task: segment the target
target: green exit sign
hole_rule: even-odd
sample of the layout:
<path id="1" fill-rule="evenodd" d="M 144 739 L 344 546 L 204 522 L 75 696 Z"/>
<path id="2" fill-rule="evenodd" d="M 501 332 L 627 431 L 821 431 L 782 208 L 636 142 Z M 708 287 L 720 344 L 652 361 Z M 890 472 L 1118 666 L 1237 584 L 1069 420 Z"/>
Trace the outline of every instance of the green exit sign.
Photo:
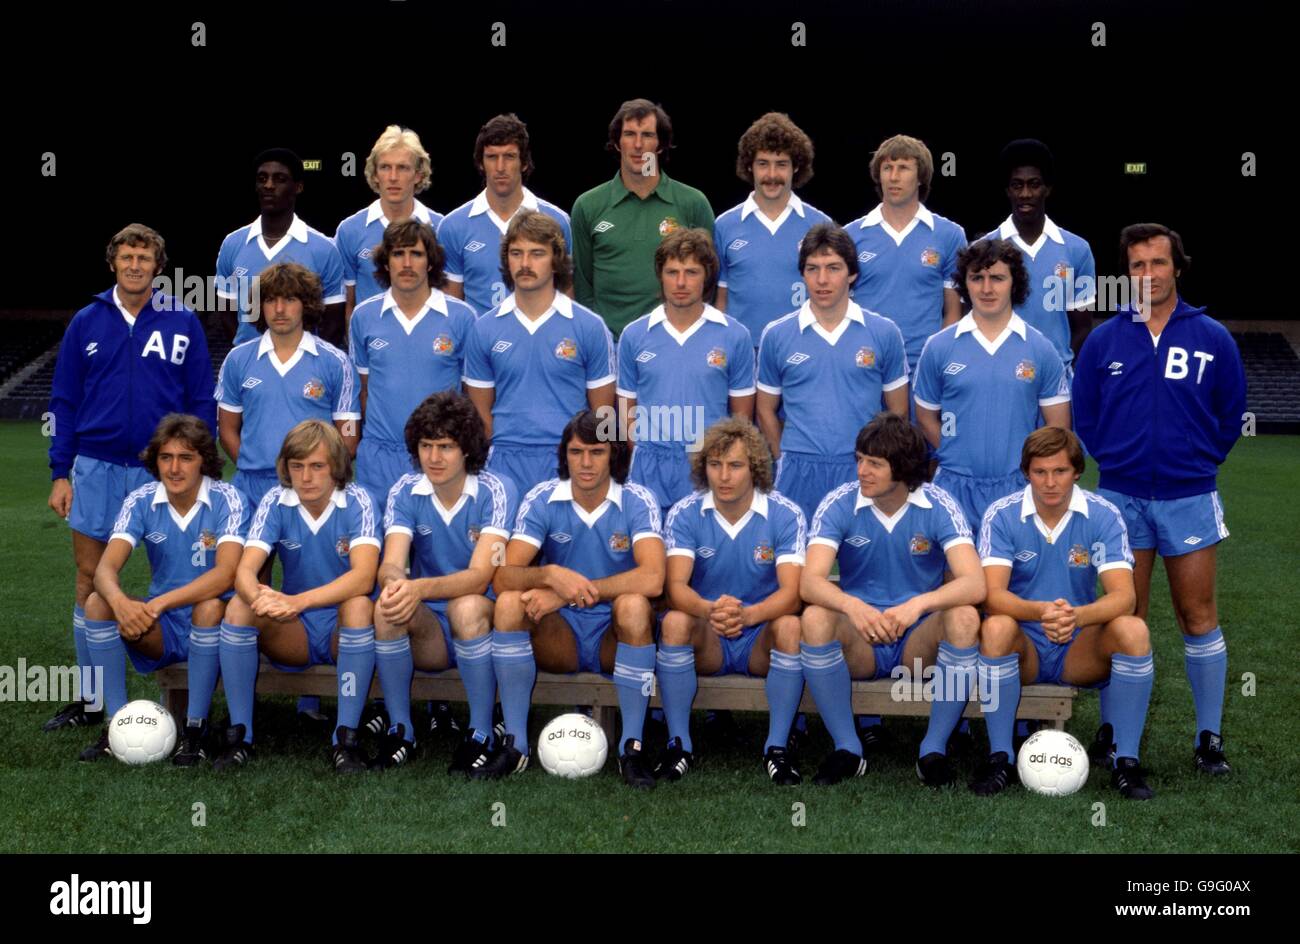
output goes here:
<path id="1" fill-rule="evenodd" d="M 1144 162 L 1130 162 L 1124 164 L 1124 173 L 1130 175 L 1145 175 L 1147 172 L 1147 164 Z"/>
<path id="2" fill-rule="evenodd" d="M 306 171 L 320 171 L 322 164 L 321 160 L 303 160 L 303 169 Z M 1130 167 L 1138 165 L 1126 165 Z"/>

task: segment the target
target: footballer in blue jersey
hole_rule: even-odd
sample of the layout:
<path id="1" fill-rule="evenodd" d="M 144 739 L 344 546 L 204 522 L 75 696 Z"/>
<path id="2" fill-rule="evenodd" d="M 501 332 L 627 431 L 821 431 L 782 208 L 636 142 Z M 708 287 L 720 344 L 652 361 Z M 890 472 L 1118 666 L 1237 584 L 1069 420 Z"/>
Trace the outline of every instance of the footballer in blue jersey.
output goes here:
<path id="1" fill-rule="evenodd" d="M 157 232 L 141 224 L 130 224 L 111 237 L 105 256 L 116 283 L 75 314 L 60 343 L 50 398 L 49 459 L 52 485 L 46 504 L 70 526 L 75 573 L 72 625 L 77 664 L 84 670 L 90 666 L 85 631 L 85 603 L 93 589 L 94 574 L 125 496 L 150 480 L 141 464 L 140 455 L 162 416 L 173 411 L 196 415 L 215 429 L 211 366 L 201 321 L 174 298 L 153 289 L 153 281 L 166 266 L 165 242 Z M 43 731 L 101 723 L 102 693 L 95 692 L 94 675 L 86 670 L 80 700 L 63 706 L 43 724 Z"/>
<path id="2" fill-rule="evenodd" d="M 1198 772 L 1215 775 L 1231 772 L 1223 750 L 1222 724 L 1228 659 L 1216 601 L 1217 545 L 1229 535 L 1217 486 L 1217 471 L 1246 427 L 1247 387 L 1241 352 L 1227 328 L 1179 296 L 1177 280 L 1189 265 L 1180 234 L 1159 223 L 1127 226 L 1121 233 L 1120 261 L 1133 281 L 1138 304 L 1101 324 L 1088 338 L 1080 352 L 1074 384 L 1078 433 L 1100 468 L 1099 492 L 1123 512 L 1134 553 L 1138 617 L 1146 618 L 1156 554 L 1163 558 L 1169 581 L 1174 614 L 1184 642 L 1185 667 L 1195 706 L 1194 766 Z M 1112 727 L 1103 703 L 1102 728 L 1090 754 L 1103 753 Z"/>
<path id="3" fill-rule="evenodd" d="M 905 135 L 896 135 L 883 141 L 871 158 L 870 173 L 881 202 L 870 212 L 845 226 L 854 242 L 861 271 L 851 294 L 861 307 L 876 311 L 895 322 L 903 333 L 909 365 L 914 371 L 924 344 L 931 335 L 958 320 L 962 310 L 955 277 L 957 253 L 967 244 L 963 227 L 929 210 L 923 202 L 929 195 L 934 169 L 931 151 L 921 140 Z"/>
<path id="4" fill-rule="evenodd" d="M 85 627 L 93 665 L 103 670 L 103 705 L 110 718 L 127 702 L 125 660 L 127 654 L 138 672 L 149 673 L 176 662 L 189 661 L 189 697 L 185 726 L 173 760 L 177 766 L 192 766 L 206 759 L 209 746 L 208 714 L 217 678 L 219 627 L 233 584 L 250 517 L 247 499 L 231 485 L 220 480 L 222 465 L 215 441 L 206 424 L 196 416 L 173 413 L 162 418 L 142 457 L 146 468 L 157 480 L 132 491 L 121 506 L 111 537 L 95 572 L 95 590 L 85 602 Z M 148 556 L 151 578 L 145 599 L 128 596 L 122 589 L 118 577 L 134 549 L 142 544 Z M 107 728 L 98 742 L 81 753 L 83 761 L 108 755 Z"/>
<path id="5" fill-rule="evenodd" d="M 324 289 L 320 335 L 338 347 L 345 344 L 343 267 L 336 246 L 329 237 L 307 225 L 295 214 L 296 202 L 303 189 L 303 167 L 301 159 L 287 149 L 275 148 L 262 152 L 256 159 L 255 189 L 261 211 L 257 220 L 228 234 L 222 241 L 216 264 L 217 295 L 231 307 L 221 313 L 228 333 L 237 345 L 256 338 L 262 324 L 262 311 L 252 290 L 260 273 L 274 263 L 297 263 L 315 273 Z M 234 323 L 236 311 L 238 315 L 237 330 Z"/>
<path id="6" fill-rule="evenodd" d="M 233 483 L 255 503 L 282 481 L 276 470 L 277 457 L 286 434 L 298 422 L 311 418 L 335 421 L 350 452 L 355 453 L 361 417 L 358 386 L 348 355 L 311 332 L 323 310 L 319 282 L 314 273 L 293 263 L 282 263 L 264 270 L 259 279 L 261 303 L 268 329 L 259 338 L 234 347 L 223 362 L 217 381 L 218 419 L 220 443 L 238 467 Z"/>
<path id="7" fill-rule="evenodd" d="M 554 672 L 601 672 L 612 677 L 618 693 L 622 726 L 619 766 L 625 784 L 652 789 L 656 782 L 642 747 L 642 732 L 655 678 L 654 610 L 651 601 L 663 592 L 665 557 L 657 498 L 645 488 L 627 481 L 629 449 L 625 440 L 601 438 L 597 414 L 585 409 L 565 426 L 558 451 L 559 477 L 534 486 L 522 499 L 503 567 L 497 569 L 492 654 L 507 732 L 487 764 L 471 772 L 471 778 L 498 778 L 524 770 L 528 762 L 527 720 L 537 669 Z M 542 566 L 531 566 L 540 553 Z"/>
<path id="8" fill-rule="evenodd" d="M 807 135 L 784 113 L 770 112 L 757 119 L 739 139 L 736 174 L 754 189 L 743 203 L 716 217 L 713 236 L 720 262 L 715 307 L 735 318 L 749 330 L 756 344 L 767 324 L 806 302 L 806 287 L 798 267 L 799 242 L 814 224 L 834 222 L 824 213 L 801 200 L 793 190 L 805 185 L 813 175 L 813 144 Z"/>
<path id="9" fill-rule="evenodd" d="M 360 748 L 357 728 L 374 673 L 376 657 L 372 599 L 380 548 L 377 511 L 364 488 L 348 482 L 352 459 L 336 427 L 321 420 L 304 420 L 287 433 L 277 459 L 277 470 L 282 483 L 262 497 L 249 528 L 246 545 L 235 574 L 236 596 L 230 601 L 221 627 L 220 660 L 231 720 L 215 769 L 243 766 L 252 757 L 254 694 L 260 652 L 284 672 L 324 663 L 338 665 L 338 722 L 333 735 L 332 766 L 338 773 L 366 770 L 370 763 Z M 258 576 L 273 549 L 281 559 L 284 581 L 278 591 Z"/>
<path id="10" fill-rule="evenodd" d="M 664 524 L 667 557 L 667 595 L 672 608 L 663 616 L 656 669 L 669 731 L 669 746 L 654 770 L 657 779 L 681 780 L 695 762 L 688 718 L 697 688 L 696 675 L 738 674 L 765 677 L 770 723 L 763 758 L 768 777 L 780 785 L 796 785 L 802 779 L 786 747 L 804 687 L 799 654 L 799 583 L 804 561 L 806 524 L 799 506 L 772 489 L 771 457 L 759 431 L 746 419 L 732 417 L 710 427 L 692 461 L 692 477 L 699 490 L 675 503 Z"/>
<path id="11" fill-rule="evenodd" d="M 600 316 L 561 293 L 571 282 L 572 266 L 560 227 L 549 215 L 523 210 L 512 219 L 500 251 L 502 275 L 512 292 L 501 304 L 476 320 L 467 353 L 464 379 L 465 390 L 482 417 L 492 444 L 487 468 L 512 480 L 522 493 L 555 476 L 558 433 L 575 413 L 587 407 L 612 418 L 615 399 L 615 356 L 612 336 Z"/>
<path id="12" fill-rule="evenodd" d="M 416 745 L 410 713 L 410 684 L 414 668 L 429 671 L 458 666 L 470 706 L 470 728 L 456 747 L 449 773 L 468 774 L 488 761 L 492 738 L 492 713 L 496 698 L 491 635 L 493 602 L 488 596 L 497 565 L 502 560 L 517 510 L 518 495 L 513 482 L 484 469 L 488 450 L 486 433 L 474 405 L 460 393 L 442 392 L 428 397 L 410 416 L 404 430 L 410 456 L 420 470 L 401 477 L 389 492 L 384 520 L 384 558 L 379 570 L 375 619 L 377 668 L 390 721 L 387 739 L 379 755 L 380 766 L 397 766 L 408 760 Z"/>
<path id="13" fill-rule="evenodd" d="M 931 666 L 941 683 L 936 685 L 927 732 L 920 745 L 917 772 L 923 784 L 937 788 L 953 781 L 946 747 L 972 694 L 979 626 L 978 606 L 986 593 L 971 530 L 959 506 L 943 489 L 927 482 L 929 466 L 926 444 L 914 426 L 895 414 L 881 413 L 861 430 L 856 440 L 857 478 L 829 492 L 819 506 L 812 522 L 800 594 L 808 605 L 803 612 L 801 658 L 804 678 L 836 747 L 818 769 L 815 784 L 832 784 L 866 772 L 867 763 L 853 719 L 851 679 L 918 678 Z M 839 563 L 839 584 L 828 579 L 834 564 Z M 954 578 L 945 583 L 945 570 Z"/>
<path id="14" fill-rule="evenodd" d="M 1122 513 L 1106 499 L 1077 487 L 1086 464 L 1079 439 L 1068 430 L 1045 426 L 1028 435 L 1023 445 L 1022 468 L 1029 485 L 992 503 L 980 528 L 979 552 L 987 582 L 986 618 L 980 629 L 979 670 L 982 709 L 989 731 L 990 757 L 970 786 L 977 795 L 993 795 L 1015 780 L 1014 724 L 1022 682 L 1105 687 L 1101 697 L 1115 730 L 1109 761 L 1114 785 L 1126 799 L 1152 798 L 1137 757 L 1153 683 L 1154 667 L 1147 625 L 1133 613 L 1136 600 L 1132 557 Z M 1097 596 L 1098 579 L 1104 592 Z"/>
<path id="15" fill-rule="evenodd" d="M 391 223 L 410 219 L 426 225 L 435 231 L 444 217 L 416 199 L 416 194 L 424 192 L 431 184 L 431 161 L 416 132 L 398 125 L 389 125 L 375 142 L 365 164 L 366 183 L 379 197 L 369 205 L 341 221 L 336 230 L 334 242 L 340 257 L 346 296 L 345 319 L 349 325 L 355 308 L 368 299 L 383 293 L 387 286 L 378 278 L 383 266 L 377 266 L 374 255 Z M 442 282 L 434 280 L 433 287 L 438 289 Z"/>
<path id="16" fill-rule="evenodd" d="M 503 278 L 500 263 L 500 242 L 514 216 L 522 210 L 542 212 L 554 219 L 561 228 L 566 246 L 571 250 L 572 242 L 569 215 L 560 208 L 535 196 L 524 184 L 534 169 L 526 125 L 513 114 L 502 114 L 490 119 L 480 129 L 474 145 L 474 164 L 486 187 L 478 196 L 449 213 L 438 227 L 438 239 L 446 254 L 446 292 L 467 301 L 479 316 L 501 304 L 510 291 Z"/>
<path id="17" fill-rule="evenodd" d="M 939 468 L 933 480 L 960 503 L 968 521 L 980 521 L 990 502 L 1024 486 L 1017 458 L 1025 436 L 1042 424 L 1070 428 L 1070 392 L 1064 364 L 1048 339 L 1021 319 L 1012 306 L 1022 305 L 1030 290 L 1020 251 L 1008 241 L 981 239 L 959 253 L 958 276 L 962 298 L 971 310 L 958 322 L 927 340 L 913 380 L 919 427 L 938 454 Z"/>
<path id="18" fill-rule="evenodd" d="M 1068 371 L 1091 327 L 1096 293 L 1096 268 L 1091 248 L 1084 238 L 1057 226 L 1046 214 L 1046 202 L 1053 190 L 1056 160 L 1045 144 L 1035 139 L 1018 139 L 1007 144 L 1000 156 L 1000 167 L 1012 213 L 999 227 L 984 237 L 1011 241 L 1023 253 L 1031 292 L 1019 311 L 1026 323 L 1042 332 L 1054 345 Z"/>
<path id="19" fill-rule="evenodd" d="M 356 457 L 356 482 L 369 490 L 377 507 L 384 507 L 391 485 L 414 468 L 403 433 L 409 416 L 430 393 L 460 390 L 467 345 L 476 318 L 469 306 L 435 288 L 442 282 L 442 251 L 430 226 L 410 218 L 390 225 L 373 253 L 378 277 L 388 290 L 361 303 L 354 312 L 349 327 L 349 354 L 360 381 L 362 435 Z"/>
<path id="20" fill-rule="evenodd" d="M 863 425 L 882 409 L 907 417 L 908 367 L 901 332 L 889 319 L 863 309 L 848 296 L 859 270 L 851 239 L 844 230 L 827 223 L 811 228 L 799 247 L 799 266 L 809 290 L 809 300 L 798 310 L 768 325 L 760 338 L 756 409 L 758 424 L 778 461 L 775 488 L 800 505 L 809 520 L 826 493 L 854 475 L 856 463 L 849 445 Z"/>
<path id="21" fill-rule="evenodd" d="M 752 337 L 744 326 L 706 303 L 717 277 L 718 260 L 708 233 L 697 228 L 673 231 L 655 250 L 655 270 L 660 280 L 663 303 L 625 328 L 618 342 L 619 437 L 631 439 L 635 448 L 629 479 L 655 492 L 663 512 L 693 491 L 690 453 L 697 449 L 706 429 L 729 414 L 752 421 L 755 386 Z"/>

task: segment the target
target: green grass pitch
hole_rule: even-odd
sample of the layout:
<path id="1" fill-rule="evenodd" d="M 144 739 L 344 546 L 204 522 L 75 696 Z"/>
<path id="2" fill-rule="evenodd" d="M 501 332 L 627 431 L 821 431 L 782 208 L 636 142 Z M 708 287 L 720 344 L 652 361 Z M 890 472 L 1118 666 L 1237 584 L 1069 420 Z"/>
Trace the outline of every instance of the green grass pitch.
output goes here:
<path id="1" fill-rule="evenodd" d="M 641 795 L 622 786 L 611 761 L 603 774 L 577 783 L 552 778 L 536 767 L 507 783 L 471 784 L 446 776 L 447 749 L 421 753 L 411 766 L 390 774 L 340 778 L 327 767 L 324 738 L 300 730 L 289 698 L 259 700 L 259 757 L 250 768 L 228 776 L 158 764 L 137 770 L 111 761 L 77 763 L 75 754 L 98 733 L 78 730 L 44 734 L 38 728 L 55 706 L 48 703 L 0 702 L 0 852 L 674 851 L 1249 852 L 1297 851 L 1297 624 L 1300 605 L 1296 545 L 1300 522 L 1294 490 L 1300 459 L 1300 438 L 1262 437 L 1240 441 L 1222 472 L 1220 487 L 1232 536 L 1220 550 L 1219 605 L 1230 653 L 1224 736 L 1235 775 L 1213 783 L 1191 771 L 1192 704 L 1162 568 L 1157 568 L 1152 617 L 1157 673 L 1143 755 L 1158 797 L 1151 803 L 1127 803 L 1109 788 L 1108 776 L 1094 770 L 1085 789 L 1063 800 L 1034 796 L 1019 788 L 985 801 L 960 788 L 934 793 L 919 786 L 913 768 L 921 721 L 890 720 L 895 744 L 867 776 L 836 788 L 815 788 L 807 781 L 830 741 L 814 717 L 803 786 L 784 790 L 769 785 L 759 762 L 766 717 L 741 715 L 739 742 L 696 745 L 704 764 L 685 781 Z M 68 530 L 47 508 L 46 442 L 37 423 L 0 423 L 0 462 L 6 486 L 0 496 L 0 665 L 71 663 L 72 568 Z M 1085 692 L 1068 727 L 1086 745 L 1098 724 L 1096 695 Z M 129 564 L 127 586 L 141 593 L 148 575 L 140 553 Z M 129 671 L 130 697 L 158 697 L 156 684 Z M 547 718 L 567 709 L 544 707 L 533 712 L 533 735 Z M 1244 694 L 1244 674 L 1254 676 L 1254 694 Z M 218 695 L 213 717 L 224 717 L 224 703 Z"/>

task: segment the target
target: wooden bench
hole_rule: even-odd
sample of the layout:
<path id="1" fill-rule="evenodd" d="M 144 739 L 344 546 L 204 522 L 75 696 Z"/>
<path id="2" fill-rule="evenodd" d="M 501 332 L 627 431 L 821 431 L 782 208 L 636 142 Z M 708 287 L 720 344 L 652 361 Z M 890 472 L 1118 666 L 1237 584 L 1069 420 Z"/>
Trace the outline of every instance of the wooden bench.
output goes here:
<path id="1" fill-rule="evenodd" d="M 533 704 L 570 706 L 592 705 L 611 745 L 616 743 L 618 724 L 618 700 L 615 685 L 602 675 L 591 673 L 557 674 L 538 672 L 533 698 Z M 763 679 L 736 676 L 699 677 L 694 709 L 768 711 Z M 281 672 L 262 659 L 256 690 L 261 694 L 337 696 L 337 678 L 334 666 L 318 665 L 299 672 Z M 928 717 L 931 703 L 923 700 L 895 700 L 890 693 L 896 683 L 888 679 L 852 682 L 853 713 L 864 715 Z M 1079 689 L 1052 685 L 1023 686 L 1017 718 L 1048 722 L 1059 730 L 1072 715 L 1073 700 Z M 450 669 L 435 673 L 416 672 L 412 683 L 411 700 L 466 701 L 458 670 Z M 181 662 L 154 673 L 162 689 L 162 702 L 177 719 L 184 719 L 188 694 L 187 666 Z M 806 688 L 800 708 L 804 712 L 817 713 L 816 705 Z M 981 717 L 977 700 L 969 702 L 963 717 L 975 719 Z M 377 676 L 371 685 L 371 697 L 382 697 Z M 657 692 L 650 703 L 658 708 L 662 703 Z"/>

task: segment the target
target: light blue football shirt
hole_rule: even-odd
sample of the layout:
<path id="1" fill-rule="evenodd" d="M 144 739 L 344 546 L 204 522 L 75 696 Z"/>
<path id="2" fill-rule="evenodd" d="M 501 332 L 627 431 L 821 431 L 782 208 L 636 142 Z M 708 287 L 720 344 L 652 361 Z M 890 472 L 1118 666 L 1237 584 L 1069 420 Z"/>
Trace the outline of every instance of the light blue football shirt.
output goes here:
<path id="1" fill-rule="evenodd" d="M 959 506 L 946 491 L 928 482 L 910 492 L 906 501 L 893 516 L 885 516 L 870 498 L 863 496 L 857 480 L 838 486 L 823 499 L 815 514 L 809 535 L 809 545 L 825 545 L 837 551 L 841 589 L 876 608 L 886 609 L 938 588 L 943 583 L 947 550 L 959 544 L 975 545 L 970 528 Z"/>
<path id="2" fill-rule="evenodd" d="M 663 304 L 625 327 L 618 342 L 618 396 L 636 399 L 638 411 L 645 419 L 636 437 L 638 441 L 665 443 L 699 442 L 707 428 L 729 415 L 729 398 L 755 394 L 753 341 L 748 330 L 735 319 L 706 304 L 702 315 L 683 332 L 678 332 L 667 319 Z"/>
<path id="3" fill-rule="evenodd" d="M 501 275 L 500 242 L 507 230 L 510 219 L 502 220 L 490 208 L 485 190 L 472 200 L 451 211 L 438 227 L 437 235 L 446 257 L 444 269 L 448 280 L 463 283 L 465 298 L 479 316 L 502 303 L 509 293 Z M 566 248 L 572 249 L 571 228 L 568 214 L 558 207 L 537 197 L 524 186 L 522 202 L 516 213 L 523 209 L 542 212 L 556 220 L 563 231 Z"/>
<path id="4" fill-rule="evenodd" d="M 956 255 L 967 243 L 964 229 L 954 222 L 929 210 L 922 203 L 910 223 L 899 233 L 883 220 L 882 205 L 847 225 L 846 229 L 857 247 L 860 272 L 852 290 L 852 297 L 863 307 L 878 312 L 896 323 L 902 332 L 910 365 L 914 369 L 925 341 L 941 328 L 945 288 L 956 288 Z"/>
<path id="5" fill-rule="evenodd" d="M 733 525 L 717 511 L 712 491 L 704 489 L 682 499 L 669 510 L 664 527 L 667 556 L 683 556 L 694 560 L 689 585 L 705 599 L 712 601 L 727 593 L 739 598 L 744 606 L 751 606 L 765 599 L 778 589 L 777 566 L 788 563 L 803 565 L 805 561 L 806 529 L 804 515 L 797 505 L 776 491 L 763 492 L 755 488 L 749 510 Z"/>
<path id="6" fill-rule="evenodd" d="M 557 478 L 535 485 L 525 496 L 520 505 L 511 539 L 520 540 L 540 549 L 542 562 L 555 564 L 574 570 L 590 580 L 598 580 L 636 567 L 632 546 L 640 540 L 663 541 L 658 500 L 649 489 L 634 483 L 619 484 L 610 479 L 607 497 L 593 512 L 587 512 L 573 500 L 571 480 Z M 610 602 L 587 608 L 610 610 Z"/>
<path id="7" fill-rule="evenodd" d="M 354 305 L 386 291 L 376 279 L 373 253 L 382 242 L 384 233 L 390 221 L 384 214 L 382 201 L 377 199 L 367 207 L 349 216 L 339 223 L 334 238 L 334 242 L 340 256 L 344 286 L 354 286 Z M 441 214 L 431 210 L 417 199 L 414 206 L 413 218 L 428 225 L 436 231 L 443 218 Z"/>
<path id="8" fill-rule="evenodd" d="M 249 528 L 246 546 L 260 548 L 268 553 L 274 549 L 281 561 L 284 575 L 282 590 L 285 594 L 295 594 L 326 585 L 349 571 L 351 567 L 349 556 L 351 549 L 365 544 L 380 548 L 375 511 L 369 494 L 359 485 L 350 482 L 342 489 L 335 488 L 319 519 L 312 518 L 293 489 L 277 486 L 268 491 L 260 503 Z"/>
<path id="9" fill-rule="evenodd" d="M 115 521 L 110 539 L 124 540 L 134 548 L 143 540 L 151 571 L 148 596 L 152 598 L 190 583 L 214 567 L 217 547 L 226 541 L 244 545 L 251 512 L 246 496 L 231 484 L 203 475 L 196 501 L 183 517 L 170 503 L 165 486 L 160 482 L 151 482 L 132 491 L 125 500 Z"/>
<path id="10" fill-rule="evenodd" d="M 719 215 L 715 221 L 714 240 L 720 264 L 718 286 L 727 289 L 726 312 L 745 326 L 756 341 L 769 323 L 803 304 L 807 299 L 806 287 L 798 265 L 799 246 L 806 232 L 815 224 L 834 222 L 827 215 L 792 193 L 784 210 L 774 221 L 763 215 L 751 191 L 745 202 Z"/>
<path id="11" fill-rule="evenodd" d="M 914 397 L 918 406 L 939 411 L 946 428 L 938 449 L 939 466 L 949 471 L 979 478 L 1006 477 L 1018 471 L 1024 438 L 1037 427 L 1041 407 L 1070 401 L 1070 391 L 1065 369 L 1051 342 L 1014 313 L 999 337 L 990 343 L 979 330 L 973 314 L 969 313 L 958 322 L 933 336 L 925 345 L 916 371 Z"/>
<path id="12" fill-rule="evenodd" d="M 443 508 L 429 479 L 421 472 L 407 474 L 397 481 L 389 492 L 384 522 L 384 534 L 401 533 L 411 537 L 411 574 L 413 578 L 445 576 L 468 568 L 475 547 L 482 533 L 492 534 L 508 540 L 518 505 L 518 492 L 509 478 L 484 470 L 466 477 L 461 495 L 451 508 Z"/>
<path id="13" fill-rule="evenodd" d="M 1009 216 L 998 229 L 983 237 L 1010 240 L 1020 249 L 1029 275 L 1030 295 L 1019 311 L 1026 323 L 1036 328 L 1051 340 L 1064 364 L 1070 365 L 1074 356 L 1070 344 L 1070 328 L 1067 312 L 1088 307 L 1096 298 L 1096 270 L 1094 257 L 1088 243 L 1080 237 L 1057 226 L 1049 218 L 1045 218 L 1043 231 L 1032 246 L 1023 241 Z"/>
<path id="14" fill-rule="evenodd" d="M 907 384 L 909 377 L 902 336 L 896 324 L 850 300 L 845 317 L 833 332 L 826 332 L 817 321 L 809 303 L 767 326 L 760 339 L 758 389 L 782 398 L 785 420 L 780 449 L 824 456 L 853 454 L 857 432 L 883 408 L 883 393 Z"/>
<path id="15" fill-rule="evenodd" d="M 1066 600 L 1077 607 L 1096 601 L 1098 575 L 1112 569 L 1133 570 L 1133 559 L 1122 514 L 1110 501 L 1075 485 L 1067 511 L 1055 527 L 1049 530 L 1037 513 L 1030 486 L 995 501 L 986 512 L 980 530 L 978 550 L 984 567 L 1007 566 L 1012 570 L 1008 590 L 1022 599 L 1037 601 Z"/>
<path id="16" fill-rule="evenodd" d="M 219 372 L 215 393 L 220 410 L 242 414 L 241 444 L 237 466 L 241 472 L 273 471 L 284 437 L 298 423 L 308 419 L 331 421 L 361 419 L 358 387 L 352 365 L 345 353 L 308 332 L 304 332 L 294 355 L 282 364 L 273 351 L 273 335 L 268 331 L 259 338 L 237 346 L 229 352 Z"/>
<path id="17" fill-rule="evenodd" d="M 275 263 L 291 262 L 298 263 L 316 274 L 322 283 L 323 301 L 326 305 L 345 302 L 343 265 L 333 240 L 308 225 L 296 215 L 287 232 L 274 246 L 267 246 L 262 236 L 261 217 L 226 236 L 219 250 L 216 267 L 216 292 L 219 297 L 239 301 L 239 325 L 234 341 L 236 345 L 258 337 L 254 324 L 257 313 L 250 313 L 249 302 L 252 283 L 264 269 Z"/>
<path id="18" fill-rule="evenodd" d="M 516 309 L 514 294 L 474 323 L 467 352 L 463 382 L 466 386 L 494 389 L 493 444 L 558 446 L 560 434 L 573 415 L 588 407 L 587 391 L 614 383 L 616 370 L 613 338 L 601 317 L 557 291 L 551 309 L 532 322 Z"/>
<path id="19" fill-rule="evenodd" d="M 435 289 L 419 312 L 410 319 L 401 311 L 389 290 L 355 307 L 349 329 L 349 355 L 357 373 L 366 378 L 367 400 L 362 435 L 394 448 L 405 446 L 405 424 L 411 414 L 428 395 L 445 390 L 460 392 L 467 344 L 476 318 L 470 306 Z"/>

